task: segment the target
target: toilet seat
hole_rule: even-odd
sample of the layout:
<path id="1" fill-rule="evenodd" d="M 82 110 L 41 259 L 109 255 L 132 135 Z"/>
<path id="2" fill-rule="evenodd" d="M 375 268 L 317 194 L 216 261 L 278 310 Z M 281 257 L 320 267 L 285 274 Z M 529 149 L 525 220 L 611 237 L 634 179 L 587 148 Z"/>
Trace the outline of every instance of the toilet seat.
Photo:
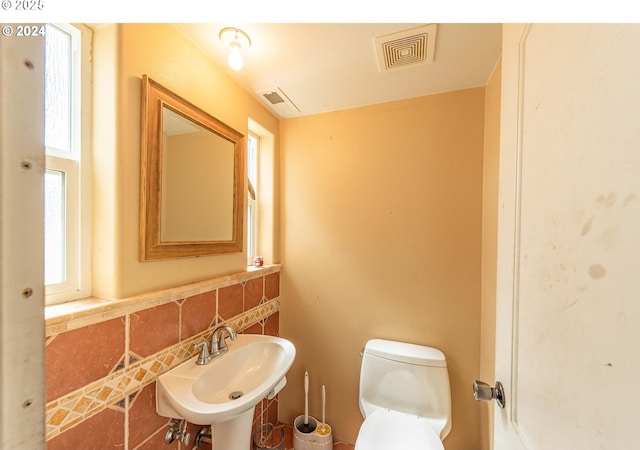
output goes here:
<path id="1" fill-rule="evenodd" d="M 374 412 L 367 417 L 361 427 L 355 445 L 355 450 L 444 450 L 443 443 L 429 421 L 424 418 L 385 409 L 381 409 Z"/>

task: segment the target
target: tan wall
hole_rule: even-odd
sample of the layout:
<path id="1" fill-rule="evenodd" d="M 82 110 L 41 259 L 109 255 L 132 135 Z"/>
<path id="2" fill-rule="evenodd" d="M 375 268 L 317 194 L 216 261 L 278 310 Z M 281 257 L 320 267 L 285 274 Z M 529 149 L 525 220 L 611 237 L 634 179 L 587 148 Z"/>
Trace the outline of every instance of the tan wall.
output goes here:
<path id="1" fill-rule="evenodd" d="M 290 421 L 303 411 L 303 373 L 308 369 L 311 380 L 311 413 L 319 417 L 321 384 L 326 384 L 328 422 L 333 426 L 335 438 L 354 443 L 362 419 L 358 408 L 359 352 L 369 338 L 385 338 L 433 346 L 442 350 L 448 359 L 453 405 L 453 428 L 445 443 L 447 450 L 478 448 L 480 441 L 479 409 L 471 394 L 471 382 L 478 376 L 480 356 L 480 287 L 482 182 L 484 115 L 484 87 L 284 121 L 281 125 L 282 257 L 283 265 L 281 335 L 294 341 L 298 350 L 296 361 L 288 376 L 289 385 L 281 394 L 281 419 Z"/>
<path id="2" fill-rule="evenodd" d="M 249 116 L 273 134 L 276 148 L 278 143 L 278 120 L 256 100 L 233 81 L 217 66 L 169 24 L 115 24 L 98 27 L 94 33 L 95 93 L 96 120 L 94 125 L 95 153 L 93 291 L 96 296 L 122 298 L 155 289 L 246 270 L 246 252 L 217 256 L 140 263 L 137 258 L 138 250 L 140 155 L 140 106 L 141 76 L 145 74 L 237 130 L 246 135 Z"/>
<path id="3" fill-rule="evenodd" d="M 493 385 L 495 377 L 495 335 L 496 313 L 497 226 L 498 212 L 498 182 L 500 131 L 501 77 L 501 63 L 498 63 L 486 87 L 483 177 L 482 255 L 481 281 L 480 374 L 479 379 Z M 487 450 L 493 448 L 493 414 L 494 402 L 476 405 L 480 409 L 482 449 Z"/>

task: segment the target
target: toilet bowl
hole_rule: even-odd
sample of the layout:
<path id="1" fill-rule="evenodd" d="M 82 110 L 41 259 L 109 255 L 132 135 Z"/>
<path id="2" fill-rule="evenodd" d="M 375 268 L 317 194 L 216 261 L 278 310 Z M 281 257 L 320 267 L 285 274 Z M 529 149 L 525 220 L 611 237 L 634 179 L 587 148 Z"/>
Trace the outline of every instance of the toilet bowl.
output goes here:
<path id="1" fill-rule="evenodd" d="M 355 446 L 355 450 L 389 450 L 393 449 L 412 450 L 443 450 L 444 447 L 439 435 L 428 421 L 422 418 L 393 411 L 380 410 L 371 414 L 364 422 L 359 432 Z"/>
<path id="2" fill-rule="evenodd" d="M 373 339 L 368 342 L 364 350 L 360 378 L 360 409 L 364 419 L 355 444 L 355 450 L 444 450 L 442 440 L 451 430 L 451 405 L 449 381 L 446 360 L 443 353 L 436 349 L 418 345 L 378 339 Z"/>

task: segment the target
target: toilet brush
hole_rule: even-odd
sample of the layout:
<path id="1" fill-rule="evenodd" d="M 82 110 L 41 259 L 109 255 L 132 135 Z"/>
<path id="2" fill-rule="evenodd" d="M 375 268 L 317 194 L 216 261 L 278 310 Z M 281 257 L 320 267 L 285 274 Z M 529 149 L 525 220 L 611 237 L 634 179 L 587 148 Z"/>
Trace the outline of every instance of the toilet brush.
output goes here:
<path id="1" fill-rule="evenodd" d="M 308 372 L 305 372 L 304 386 L 305 394 L 305 410 L 303 423 L 297 426 L 298 430 L 303 433 L 309 433 L 313 432 L 316 428 L 316 424 L 311 425 L 309 422 L 308 405 L 309 378 Z"/>
<path id="2" fill-rule="evenodd" d="M 326 394 L 325 385 L 322 385 L 322 421 L 320 426 L 316 430 L 319 435 L 324 436 L 328 435 L 331 431 L 331 427 L 326 424 Z"/>

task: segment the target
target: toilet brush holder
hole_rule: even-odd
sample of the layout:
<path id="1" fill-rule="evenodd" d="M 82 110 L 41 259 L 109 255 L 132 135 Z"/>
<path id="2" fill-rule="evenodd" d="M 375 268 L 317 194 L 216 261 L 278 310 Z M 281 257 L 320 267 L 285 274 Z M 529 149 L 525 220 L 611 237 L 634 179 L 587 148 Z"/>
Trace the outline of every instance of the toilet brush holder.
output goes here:
<path id="1" fill-rule="evenodd" d="M 308 420 L 308 427 L 304 426 L 304 416 L 300 415 L 294 420 L 293 433 L 293 440 L 294 450 L 333 450 L 333 439 L 330 425 L 324 424 L 318 425 L 318 421 L 309 415 Z M 311 429 L 314 431 L 303 432 Z"/>

